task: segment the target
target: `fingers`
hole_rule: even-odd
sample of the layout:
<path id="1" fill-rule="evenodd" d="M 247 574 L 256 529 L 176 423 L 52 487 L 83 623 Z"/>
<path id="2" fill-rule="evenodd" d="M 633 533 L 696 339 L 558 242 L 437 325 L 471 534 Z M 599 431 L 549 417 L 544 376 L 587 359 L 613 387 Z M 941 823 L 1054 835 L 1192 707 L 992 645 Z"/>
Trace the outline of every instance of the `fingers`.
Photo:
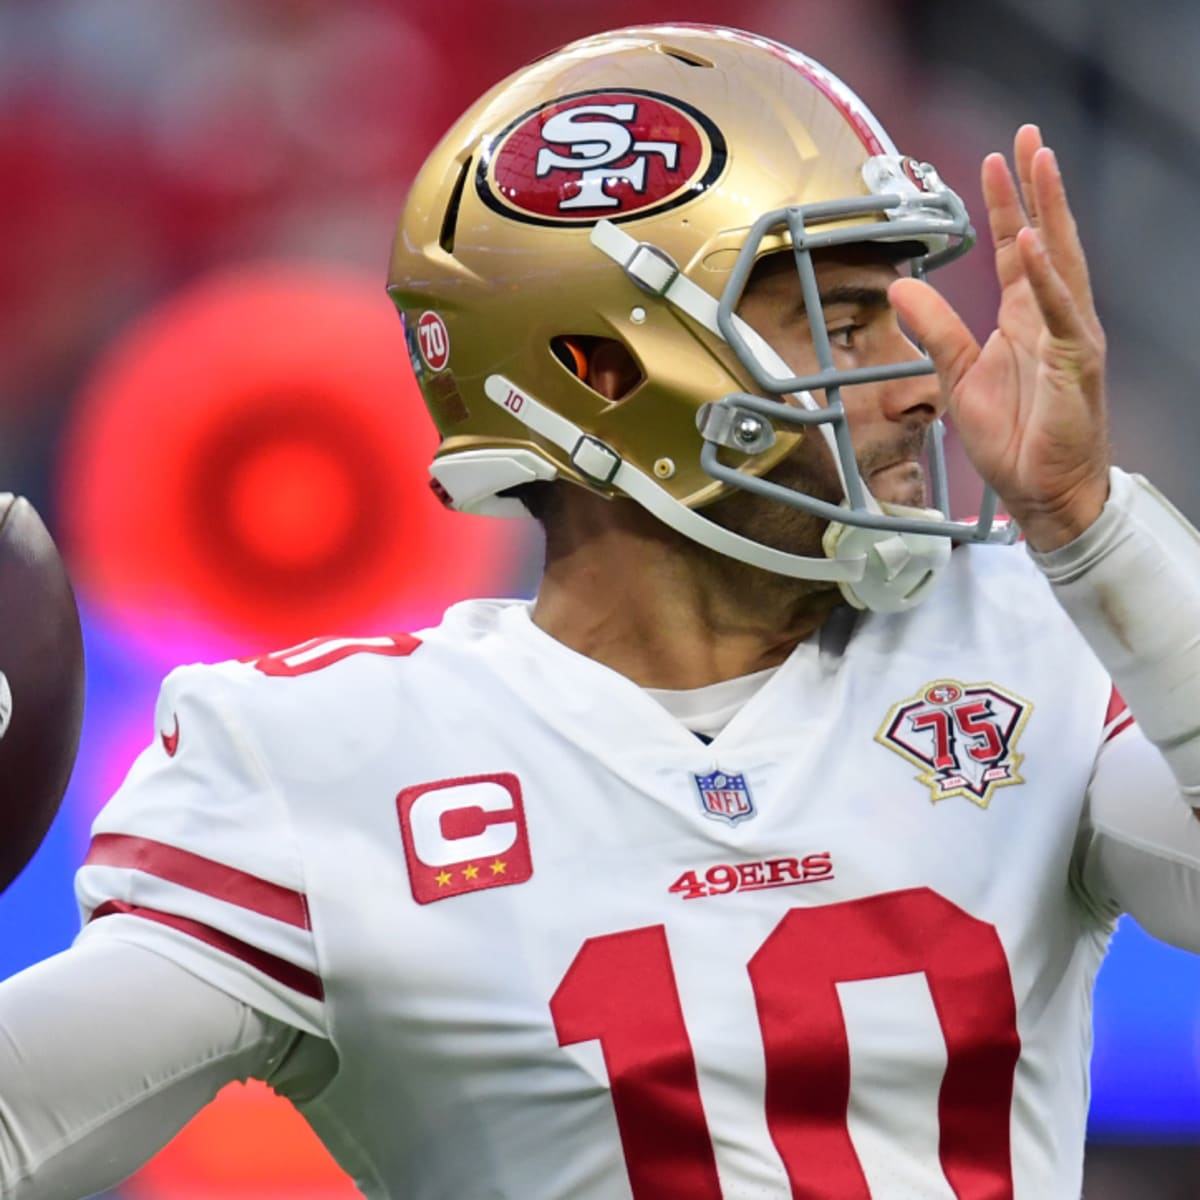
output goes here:
<path id="1" fill-rule="evenodd" d="M 980 347 L 959 316 L 940 293 L 923 281 L 905 277 L 892 283 L 888 291 L 888 298 L 901 320 L 905 322 L 932 359 L 945 392 L 950 399 L 958 384 L 980 355 Z"/>
<path id="2" fill-rule="evenodd" d="M 982 185 L 995 249 L 997 277 L 1002 289 L 1019 282 L 1025 273 L 1027 258 L 1016 246 L 1023 229 L 1034 228 L 1055 272 L 1065 285 L 1093 335 L 1099 331 L 1085 255 L 1054 152 L 1044 145 L 1039 127 L 1031 124 L 1021 126 L 1014 139 L 1014 160 L 1020 191 L 1006 162 L 1000 153 L 986 156 L 982 170 Z"/>
<path id="3" fill-rule="evenodd" d="M 1039 147 L 1030 160 L 1030 195 L 1034 196 L 1039 217 L 1037 222 L 1043 243 L 1052 263 L 1086 318 L 1097 323 L 1085 253 L 1080 240 L 1077 226 L 1069 205 L 1055 155 L 1049 148 Z"/>
<path id="4" fill-rule="evenodd" d="M 1001 287 L 1005 288 L 1017 282 L 1021 277 L 1020 258 L 1016 248 L 1016 239 L 1021 230 L 1028 225 L 1024 208 L 1007 163 L 1000 153 L 991 153 L 984 159 L 981 174 L 982 189 L 988 213 L 989 225 L 993 242 L 997 275 Z"/>
<path id="5" fill-rule="evenodd" d="M 1031 224 L 1035 226 L 1039 225 L 1039 207 L 1033 183 L 1033 160 L 1037 152 L 1044 144 L 1039 127 L 1032 124 L 1025 124 L 1019 128 L 1014 138 L 1014 160 L 1025 208 Z"/>
<path id="6" fill-rule="evenodd" d="M 1039 231 L 1029 228 L 1018 236 L 1017 247 L 1025 274 L 1029 282 L 1047 329 L 1051 336 L 1063 342 L 1082 343 L 1088 341 L 1088 332 L 1081 312 L 1068 286 L 1054 266 Z"/>

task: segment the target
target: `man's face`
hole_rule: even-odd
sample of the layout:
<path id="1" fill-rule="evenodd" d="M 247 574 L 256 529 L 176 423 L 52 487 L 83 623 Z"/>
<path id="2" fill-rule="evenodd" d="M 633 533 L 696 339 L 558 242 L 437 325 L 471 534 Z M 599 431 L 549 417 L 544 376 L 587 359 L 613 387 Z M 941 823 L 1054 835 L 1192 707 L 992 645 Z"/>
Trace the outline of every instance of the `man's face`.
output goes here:
<path id="1" fill-rule="evenodd" d="M 919 507 L 926 503 L 926 481 L 919 459 L 929 425 L 943 410 L 939 384 L 933 375 L 843 387 L 841 391 L 861 472 L 868 488 L 877 500 Z M 835 248 L 812 255 L 835 365 L 841 369 L 915 360 L 920 355 L 901 328 L 887 299 L 886 288 L 900 274 L 894 264 L 869 244 Z M 739 314 L 772 345 L 796 375 L 814 374 L 819 367 L 792 253 L 785 251 L 759 263 L 738 307 Z M 819 555 L 824 523 L 801 510 L 747 493 L 736 493 L 712 505 L 706 514 L 724 526 L 787 552 Z M 844 498 L 835 465 L 822 435 L 814 429 L 807 432 L 797 449 L 766 476 L 771 481 L 836 504 Z"/>

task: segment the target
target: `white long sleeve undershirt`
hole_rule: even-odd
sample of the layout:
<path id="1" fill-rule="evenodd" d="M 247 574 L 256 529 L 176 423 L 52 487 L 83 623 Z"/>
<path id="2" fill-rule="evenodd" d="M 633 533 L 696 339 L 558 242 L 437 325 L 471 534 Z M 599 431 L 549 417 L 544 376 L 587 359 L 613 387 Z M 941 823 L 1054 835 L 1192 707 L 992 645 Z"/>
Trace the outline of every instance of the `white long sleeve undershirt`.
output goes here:
<path id="1" fill-rule="evenodd" d="M 113 1187 L 139 1167 L 184 1126 L 227 1083 L 252 1077 L 273 1079 L 305 1035 L 248 1007 L 150 950 L 110 937 L 86 941 L 9 979 L 0 988 L 0 1199 L 5 1200 L 69 1200 Z"/>
<path id="2" fill-rule="evenodd" d="M 1200 804 L 1200 534 L 1145 478 L 1112 469 L 1110 495 L 1100 518 L 1073 543 L 1047 554 L 1030 553 L 1051 582 L 1053 592 L 1110 675 L 1147 737 L 1157 746 L 1170 765 L 1181 791 L 1191 803 Z"/>

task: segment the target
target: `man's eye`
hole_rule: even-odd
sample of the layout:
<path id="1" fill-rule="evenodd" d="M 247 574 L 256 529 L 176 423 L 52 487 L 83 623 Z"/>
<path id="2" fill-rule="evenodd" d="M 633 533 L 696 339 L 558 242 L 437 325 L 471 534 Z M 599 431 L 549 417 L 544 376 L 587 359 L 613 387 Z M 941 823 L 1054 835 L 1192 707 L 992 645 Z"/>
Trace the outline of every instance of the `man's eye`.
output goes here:
<path id="1" fill-rule="evenodd" d="M 863 326 L 856 324 L 849 324 L 828 329 L 828 333 L 831 344 L 834 348 L 845 350 L 851 350 L 855 348 L 855 338 Z"/>

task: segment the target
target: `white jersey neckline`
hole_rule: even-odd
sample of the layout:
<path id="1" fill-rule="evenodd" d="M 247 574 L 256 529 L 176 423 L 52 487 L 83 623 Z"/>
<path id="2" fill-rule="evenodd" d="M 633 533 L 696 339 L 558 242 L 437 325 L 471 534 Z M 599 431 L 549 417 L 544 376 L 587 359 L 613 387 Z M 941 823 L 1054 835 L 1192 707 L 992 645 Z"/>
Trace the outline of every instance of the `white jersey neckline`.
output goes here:
<path id="1" fill-rule="evenodd" d="M 822 655 L 819 637 L 801 642 L 781 665 L 732 682 L 731 692 L 746 691 L 739 702 L 727 693 L 728 711 L 709 751 L 673 706 L 620 673 L 568 647 L 534 624 L 531 600 L 476 600 L 453 606 L 444 626 L 455 627 L 466 621 L 484 641 L 480 647 L 492 660 L 495 671 L 522 679 L 521 692 L 549 723 L 611 764 L 629 754 L 640 760 L 647 755 L 708 759 L 721 750 L 790 735 L 791 730 L 779 727 L 777 689 L 807 688 L 815 683 Z M 707 707 L 709 696 L 699 702 Z"/>
<path id="2" fill-rule="evenodd" d="M 643 688 L 644 692 L 658 702 L 678 721 L 691 732 L 710 739 L 715 738 L 758 692 L 781 668 L 777 665 L 755 672 L 693 689 L 669 689 Z"/>

